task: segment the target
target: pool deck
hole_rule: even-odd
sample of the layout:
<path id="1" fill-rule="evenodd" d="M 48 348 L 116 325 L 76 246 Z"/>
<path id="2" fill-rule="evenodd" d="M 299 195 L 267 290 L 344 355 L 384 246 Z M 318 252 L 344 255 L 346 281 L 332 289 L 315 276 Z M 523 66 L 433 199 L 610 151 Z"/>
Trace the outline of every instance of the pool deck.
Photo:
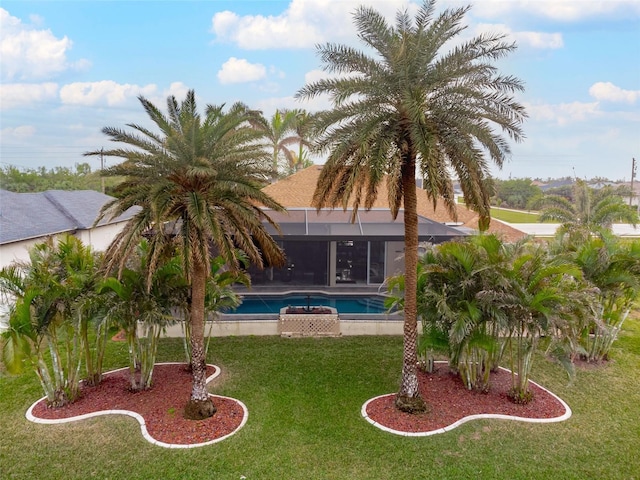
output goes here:
<path id="1" fill-rule="evenodd" d="M 217 319 L 211 322 L 206 322 L 205 333 L 211 332 L 212 336 L 276 335 L 278 335 L 278 314 L 218 314 Z M 363 314 L 337 312 L 340 319 L 340 329 L 341 335 L 349 336 L 354 335 L 403 335 L 403 317 L 401 313 Z M 267 294 L 305 293 L 342 294 L 363 294 L 380 295 L 378 286 L 349 284 L 334 287 L 314 286 L 308 286 L 300 287 L 295 285 L 261 286 L 248 289 L 244 287 L 235 289 L 236 293 L 249 296 Z M 165 335 L 169 337 L 183 337 L 182 327 L 179 323 L 167 328 Z"/>

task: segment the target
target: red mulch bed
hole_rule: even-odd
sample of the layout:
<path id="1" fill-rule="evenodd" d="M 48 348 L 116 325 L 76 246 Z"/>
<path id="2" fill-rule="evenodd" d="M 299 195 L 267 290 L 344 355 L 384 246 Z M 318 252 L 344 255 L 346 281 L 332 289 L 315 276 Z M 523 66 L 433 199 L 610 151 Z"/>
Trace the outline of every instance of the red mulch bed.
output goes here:
<path id="1" fill-rule="evenodd" d="M 124 410 L 133 411 L 143 417 L 149 434 L 155 440 L 169 444 L 188 445 L 210 442 L 234 432 L 242 423 L 244 415 L 243 407 L 236 400 L 214 396 L 213 400 L 217 410 L 216 414 L 211 418 L 199 421 L 187 420 L 183 418 L 183 410 L 190 396 L 191 390 L 191 374 L 186 368 L 186 364 L 158 364 L 154 368 L 152 389 L 133 393 L 129 389 L 128 369 L 107 373 L 98 387 L 81 386 L 81 397 L 74 403 L 62 408 L 53 409 L 46 406 L 45 400 L 40 400 L 32 410 L 33 416 L 43 419 L 62 419 L 105 410 Z M 207 375 L 213 374 L 216 370 L 209 365 Z"/>
<path id="2" fill-rule="evenodd" d="M 511 386 L 511 375 L 508 371 L 502 370 L 491 374 L 491 388 L 489 393 L 483 393 L 467 390 L 458 376 L 451 373 L 446 365 L 438 365 L 433 373 L 418 372 L 420 393 L 431 409 L 428 413 L 415 415 L 400 412 L 394 407 L 395 394 L 386 395 L 373 400 L 366 406 L 366 414 L 372 420 L 388 428 L 402 432 L 428 432 L 444 428 L 467 416 L 478 414 L 498 414 L 535 419 L 547 419 L 559 417 L 566 413 L 566 409 L 560 401 L 548 392 L 534 384 L 530 383 L 530 389 L 534 395 L 533 401 L 526 405 L 515 404 L 506 395 Z"/>
<path id="3" fill-rule="evenodd" d="M 182 415 L 183 409 L 190 395 L 192 377 L 183 364 L 159 364 L 154 368 L 154 386 L 146 391 L 133 393 L 128 390 L 128 373 L 126 369 L 106 374 L 101 384 L 96 387 L 81 386 L 81 399 L 66 407 L 57 409 L 47 408 L 44 399 L 37 402 L 32 410 L 33 416 L 43 419 L 62 419 L 105 410 L 129 410 L 137 413 L 144 418 L 148 432 L 154 439 L 168 444 L 187 445 L 209 442 L 230 434 L 241 425 L 244 413 L 242 406 L 233 399 L 214 397 L 217 413 L 211 418 L 200 421 L 185 420 Z M 508 399 L 507 394 L 511 384 L 510 373 L 502 370 L 492 375 L 490 392 L 485 394 L 466 390 L 458 377 L 450 373 L 447 366 L 439 365 L 434 373 L 418 372 L 421 394 L 431 408 L 428 414 L 412 415 L 399 412 L 394 406 L 394 393 L 373 400 L 367 405 L 366 412 L 370 419 L 393 430 L 416 433 L 434 431 L 450 425 L 467 416 L 477 414 L 501 414 L 519 417 L 547 419 L 559 417 L 566 413 L 565 406 L 552 395 L 534 384 L 529 385 L 535 397 L 528 405 L 516 405 Z M 209 375 L 215 371 L 210 367 Z"/>

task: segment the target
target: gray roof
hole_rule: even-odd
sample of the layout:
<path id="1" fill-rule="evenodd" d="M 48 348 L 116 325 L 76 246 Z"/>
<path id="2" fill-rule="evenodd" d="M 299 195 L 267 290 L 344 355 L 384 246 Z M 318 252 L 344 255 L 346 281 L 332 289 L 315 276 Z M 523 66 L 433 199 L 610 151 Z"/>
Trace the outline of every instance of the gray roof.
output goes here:
<path id="1" fill-rule="evenodd" d="M 114 198 L 99 192 L 90 190 L 72 191 L 51 190 L 37 193 L 16 193 L 0 189 L 0 244 L 8 243 L 81 229 L 90 229 L 103 205 Z M 111 220 L 102 220 L 98 225 L 104 225 L 124 221 L 132 217 L 136 210 L 130 209 L 121 216 Z"/>

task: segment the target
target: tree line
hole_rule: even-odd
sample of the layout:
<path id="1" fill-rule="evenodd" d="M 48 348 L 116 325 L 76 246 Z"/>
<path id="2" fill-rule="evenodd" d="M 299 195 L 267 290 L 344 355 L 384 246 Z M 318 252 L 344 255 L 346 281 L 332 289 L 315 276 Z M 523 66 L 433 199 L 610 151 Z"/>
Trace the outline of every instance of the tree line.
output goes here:
<path id="1" fill-rule="evenodd" d="M 310 130 L 314 115 L 302 109 L 282 109 L 276 111 L 269 119 L 260 112 L 254 112 L 250 120 L 252 127 L 261 133 L 265 148 L 271 155 L 265 162 L 265 168 L 269 170 L 269 177 L 273 180 L 289 175 L 300 169 L 313 164 L 309 151 L 311 145 Z M 57 166 L 50 168 L 42 167 L 25 169 L 9 165 L 0 168 L 0 188 L 17 193 L 40 192 L 48 190 L 88 190 L 103 191 L 109 195 L 113 194 L 115 186 L 123 179 L 118 177 L 105 178 L 99 169 L 93 172 L 90 163 L 80 162 L 71 167 Z"/>

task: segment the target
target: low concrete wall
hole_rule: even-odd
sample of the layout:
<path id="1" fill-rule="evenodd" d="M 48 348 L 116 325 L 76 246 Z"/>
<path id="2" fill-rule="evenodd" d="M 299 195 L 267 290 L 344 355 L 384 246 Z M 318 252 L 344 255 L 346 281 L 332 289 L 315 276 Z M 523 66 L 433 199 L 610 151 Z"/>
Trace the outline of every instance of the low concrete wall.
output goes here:
<path id="1" fill-rule="evenodd" d="M 241 321 L 219 321 L 207 322 L 205 329 L 205 336 L 211 332 L 211 336 L 216 337 L 257 335 L 255 336 L 278 335 L 278 324 L 277 320 L 263 320 Z M 169 337 L 183 337 L 183 331 L 180 323 L 167 328 L 164 336 Z"/>
<path id="2" fill-rule="evenodd" d="M 216 337 L 253 335 L 257 336 L 274 335 L 279 335 L 277 315 L 250 315 L 251 319 L 228 320 L 228 316 L 212 322 L 207 322 L 204 334 L 208 334 L 211 327 L 211 336 Z M 345 336 L 366 335 L 403 335 L 403 323 L 401 318 L 389 318 L 380 320 L 356 319 L 350 318 L 344 319 L 340 317 L 340 333 Z M 167 328 L 165 336 L 170 337 L 182 337 L 183 333 L 180 323 Z M 233 315 L 237 317 L 241 315 Z"/>

